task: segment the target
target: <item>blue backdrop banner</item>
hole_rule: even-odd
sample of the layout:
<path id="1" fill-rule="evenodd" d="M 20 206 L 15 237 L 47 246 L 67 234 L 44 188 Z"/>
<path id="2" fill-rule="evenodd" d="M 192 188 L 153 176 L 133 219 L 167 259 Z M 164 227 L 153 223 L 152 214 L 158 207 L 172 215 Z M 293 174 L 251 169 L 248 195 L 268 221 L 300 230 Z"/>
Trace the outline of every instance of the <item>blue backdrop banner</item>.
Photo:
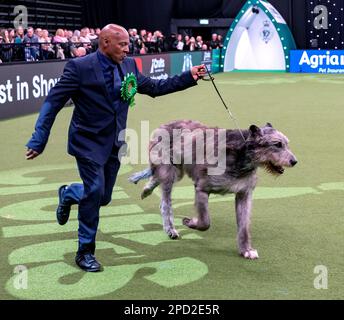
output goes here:
<path id="1" fill-rule="evenodd" d="M 340 74 L 344 73 L 344 51 L 342 50 L 291 50 L 290 53 L 291 62 L 290 67 L 290 72 L 297 73 L 311 73 L 334 74 Z"/>

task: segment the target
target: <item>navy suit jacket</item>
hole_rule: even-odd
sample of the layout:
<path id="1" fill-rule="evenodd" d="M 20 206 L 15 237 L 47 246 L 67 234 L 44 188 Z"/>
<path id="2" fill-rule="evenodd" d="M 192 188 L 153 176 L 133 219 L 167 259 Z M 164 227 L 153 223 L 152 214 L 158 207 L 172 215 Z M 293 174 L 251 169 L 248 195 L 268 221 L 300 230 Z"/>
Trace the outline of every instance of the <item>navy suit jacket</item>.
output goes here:
<path id="1" fill-rule="evenodd" d="M 118 140 L 119 133 L 126 128 L 129 103 L 121 99 L 119 94 L 113 95 L 107 89 L 102 69 L 96 52 L 87 56 L 71 60 L 66 64 L 63 74 L 58 82 L 50 91 L 41 109 L 32 137 L 26 146 L 42 154 L 48 140 L 51 128 L 58 113 L 71 97 L 75 106 L 69 129 L 68 148 L 68 153 L 76 157 L 87 158 L 101 165 L 106 163 L 114 147 L 120 148 L 124 142 Z M 118 66 L 122 81 L 124 75 L 133 72 L 137 79 L 139 93 L 154 97 L 182 90 L 197 84 L 190 71 L 185 72 L 180 75 L 163 80 L 153 80 L 141 74 L 138 70 L 134 59 L 127 58 Z"/>

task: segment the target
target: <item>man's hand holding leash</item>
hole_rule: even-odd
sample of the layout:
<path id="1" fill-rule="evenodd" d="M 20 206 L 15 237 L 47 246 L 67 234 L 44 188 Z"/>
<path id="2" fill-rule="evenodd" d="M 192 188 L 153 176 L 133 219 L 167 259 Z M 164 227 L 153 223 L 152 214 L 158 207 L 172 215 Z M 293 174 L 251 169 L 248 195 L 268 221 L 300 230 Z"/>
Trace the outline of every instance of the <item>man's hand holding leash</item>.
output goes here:
<path id="1" fill-rule="evenodd" d="M 191 70 L 192 75 L 195 80 L 196 81 L 203 78 L 207 73 L 205 66 L 206 65 L 202 65 L 198 66 L 194 66 Z"/>

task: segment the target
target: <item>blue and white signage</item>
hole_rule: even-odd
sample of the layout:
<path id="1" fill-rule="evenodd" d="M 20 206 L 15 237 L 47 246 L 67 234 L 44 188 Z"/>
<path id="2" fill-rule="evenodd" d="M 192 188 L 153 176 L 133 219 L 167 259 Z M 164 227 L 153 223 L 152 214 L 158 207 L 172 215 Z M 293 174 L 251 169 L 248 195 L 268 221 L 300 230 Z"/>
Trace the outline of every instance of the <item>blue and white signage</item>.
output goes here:
<path id="1" fill-rule="evenodd" d="M 312 73 L 335 74 L 339 74 L 344 73 L 344 50 L 292 50 L 290 52 L 290 72 L 297 73 Z"/>

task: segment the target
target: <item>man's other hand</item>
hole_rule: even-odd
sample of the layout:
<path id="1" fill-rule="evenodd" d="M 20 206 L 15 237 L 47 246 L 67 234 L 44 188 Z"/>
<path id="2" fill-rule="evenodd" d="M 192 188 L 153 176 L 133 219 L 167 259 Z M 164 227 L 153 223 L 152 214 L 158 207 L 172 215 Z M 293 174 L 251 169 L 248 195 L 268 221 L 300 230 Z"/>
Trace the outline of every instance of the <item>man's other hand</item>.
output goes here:
<path id="1" fill-rule="evenodd" d="M 32 160 L 38 156 L 39 156 L 39 153 L 31 149 L 28 149 L 26 153 L 26 160 Z"/>
<path id="2" fill-rule="evenodd" d="M 196 81 L 204 77 L 207 73 L 205 65 L 201 65 L 199 66 L 195 66 L 191 69 L 191 73 L 193 77 L 195 80 Z"/>

